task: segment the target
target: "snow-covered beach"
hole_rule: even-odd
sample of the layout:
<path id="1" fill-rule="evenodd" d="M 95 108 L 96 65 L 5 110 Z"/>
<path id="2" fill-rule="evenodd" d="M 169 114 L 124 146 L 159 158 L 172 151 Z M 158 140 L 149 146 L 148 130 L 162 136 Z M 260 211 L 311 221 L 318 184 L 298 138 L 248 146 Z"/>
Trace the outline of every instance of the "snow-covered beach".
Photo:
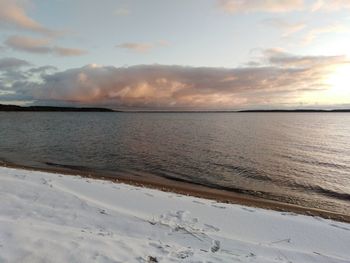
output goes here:
<path id="1" fill-rule="evenodd" d="M 0 262 L 262 262 L 326 262 L 350 262 L 350 224 L 333 221 L 320 218 L 248 207 L 239 205 L 225 204 L 214 201 L 107 181 L 42 172 L 0 167 Z"/>

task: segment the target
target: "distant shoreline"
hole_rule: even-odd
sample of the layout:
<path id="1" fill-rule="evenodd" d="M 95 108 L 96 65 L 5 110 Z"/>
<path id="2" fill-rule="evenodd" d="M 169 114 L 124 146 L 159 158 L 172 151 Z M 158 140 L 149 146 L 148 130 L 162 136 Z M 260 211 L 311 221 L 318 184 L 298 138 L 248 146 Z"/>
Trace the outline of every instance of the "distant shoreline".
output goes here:
<path id="1" fill-rule="evenodd" d="M 344 113 L 350 112 L 350 109 L 342 109 L 324 110 L 318 109 L 314 110 L 304 109 L 301 109 L 297 110 L 248 110 L 228 111 L 168 111 L 170 110 L 162 111 L 157 111 L 145 110 L 135 111 L 127 110 L 124 111 L 122 110 L 116 112 L 127 113 L 318 113 L 316 112 L 325 113 L 339 113 L 346 112 Z"/>
<path id="2" fill-rule="evenodd" d="M 10 105 L 0 104 L 0 112 L 109 112 L 132 113 L 281 113 L 312 113 L 323 112 L 325 113 L 350 112 L 350 109 L 332 109 L 328 110 L 324 109 L 266 109 L 244 110 L 114 110 L 109 108 L 91 107 L 71 107 L 49 106 L 24 106 Z"/>

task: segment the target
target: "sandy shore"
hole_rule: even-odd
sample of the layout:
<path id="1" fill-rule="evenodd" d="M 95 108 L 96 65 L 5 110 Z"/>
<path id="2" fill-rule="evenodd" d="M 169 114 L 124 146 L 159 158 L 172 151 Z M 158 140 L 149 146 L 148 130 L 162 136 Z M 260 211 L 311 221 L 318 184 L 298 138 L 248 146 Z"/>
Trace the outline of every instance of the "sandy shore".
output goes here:
<path id="1" fill-rule="evenodd" d="M 306 215 L 314 216 L 350 223 L 350 216 L 342 214 L 324 210 L 306 207 L 264 199 L 249 195 L 219 189 L 215 189 L 195 184 L 172 180 L 166 178 L 150 175 L 152 174 L 141 174 L 137 175 L 120 173 L 116 174 L 100 173 L 92 171 L 76 170 L 61 167 L 33 168 L 29 166 L 0 162 L 0 166 L 30 170 L 64 174 L 69 175 L 77 175 L 88 178 L 92 178 L 124 183 L 137 186 L 144 186 L 168 192 L 172 192 L 197 197 L 215 200 L 220 202 L 236 204 L 285 212 L 291 212 Z"/>

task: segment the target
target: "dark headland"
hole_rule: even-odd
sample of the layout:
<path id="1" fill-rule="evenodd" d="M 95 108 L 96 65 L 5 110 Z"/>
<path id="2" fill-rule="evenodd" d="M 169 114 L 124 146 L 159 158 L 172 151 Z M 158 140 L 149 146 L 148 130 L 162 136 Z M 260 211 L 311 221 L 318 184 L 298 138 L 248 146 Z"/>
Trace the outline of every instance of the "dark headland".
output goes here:
<path id="1" fill-rule="evenodd" d="M 84 107 L 65 107 L 45 106 L 26 106 L 28 107 L 13 105 L 6 105 L 0 104 L 0 111 L 21 112 L 115 112 L 114 110 L 106 108 L 102 108 Z"/>

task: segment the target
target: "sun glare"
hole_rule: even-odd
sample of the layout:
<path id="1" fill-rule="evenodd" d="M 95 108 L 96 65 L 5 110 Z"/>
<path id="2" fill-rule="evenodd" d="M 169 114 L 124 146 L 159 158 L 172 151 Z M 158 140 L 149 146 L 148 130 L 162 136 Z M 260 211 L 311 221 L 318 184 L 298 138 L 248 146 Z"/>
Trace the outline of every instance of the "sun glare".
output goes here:
<path id="1" fill-rule="evenodd" d="M 333 96 L 339 100 L 348 100 L 349 102 L 350 96 L 350 65 L 342 65 L 344 66 L 339 66 L 331 76 L 326 80 L 326 84 L 330 86 L 329 92 L 330 94 L 329 95 Z"/>

